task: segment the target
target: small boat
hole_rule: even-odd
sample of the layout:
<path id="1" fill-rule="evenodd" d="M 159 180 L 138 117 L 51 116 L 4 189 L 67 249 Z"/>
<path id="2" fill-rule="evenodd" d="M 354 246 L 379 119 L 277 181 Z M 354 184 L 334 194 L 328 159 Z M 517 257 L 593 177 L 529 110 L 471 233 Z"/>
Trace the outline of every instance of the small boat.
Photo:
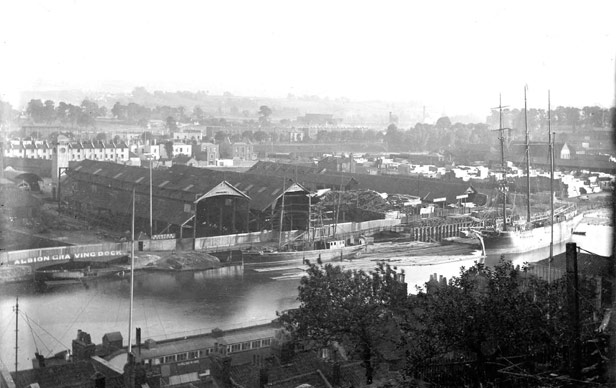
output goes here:
<path id="1" fill-rule="evenodd" d="M 580 235 L 584 236 L 586 235 L 586 231 L 573 231 L 572 233 L 575 235 Z"/>
<path id="2" fill-rule="evenodd" d="M 262 250 L 258 251 L 250 250 L 243 252 L 243 259 L 244 265 L 278 265 L 282 262 L 287 264 L 297 262 L 302 264 L 308 261 L 315 262 L 318 260 L 327 261 L 338 259 L 346 259 L 353 258 L 364 249 L 365 245 L 358 245 L 346 246 L 344 240 L 338 240 L 334 241 L 329 241 L 325 243 L 325 247 L 321 249 L 301 250 L 275 251 Z"/>
<path id="3" fill-rule="evenodd" d="M 88 266 L 88 267 L 79 268 L 63 267 L 55 267 L 52 269 L 40 269 L 35 272 L 35 281 L 43 283 L 47 283 L 59 285 L 66 284 L 72 284 L 82 283 L 86 281 L 110 277 L 123 271 L 123 269 L 119 267 L 92 268 Z"/>

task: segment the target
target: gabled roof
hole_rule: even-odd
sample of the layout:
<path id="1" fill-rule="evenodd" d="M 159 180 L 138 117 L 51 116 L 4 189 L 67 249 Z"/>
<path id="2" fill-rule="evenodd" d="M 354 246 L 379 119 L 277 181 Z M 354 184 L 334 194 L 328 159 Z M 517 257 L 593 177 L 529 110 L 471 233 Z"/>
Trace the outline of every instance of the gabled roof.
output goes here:
<path id="1" fill-rule="evenodd" d="M 447 181 L 438 179 L 420 178 L 402 175 L 375 175 L 321 171 L 318 175 L 314 173 L 316 168 L 297 166 L 297 182 L 317 182 L 327 185 L 333 184 L 337 186 L 342 182 L 343 187 L 350 183 L 358 189 L 364 189 L 391 194 L 406 194 L 419 197 L 426 201 L 430 201 L 435 198 L 446 197 L 448 202 L 456 203 L 456 196 L 465 194 L 469 188 L 474 191 L 477 190 L 467 182 L 459 181 Z M 270 162 L 259 162 L 248 171 L 270 176 L 275 175 L 286 174 L 291 177 L 296 168 L 296 165 Z"/>
<path id="2" fill-rule="evenodd" d="M 277 199 L 282 193 L 283 187 L 290 187 L 293 183 L 290 179 L 286 179 L 282 177 L 273 177 L 266 179 L 261 175 L 228 171 L 224 171 L 193 167 L 188 166 L 174 165 L 169 170 L 170 173 L 195 180 L 214 182 L 217 184 L 222 181 L 226 181 L 234 187 L 238 189 L 251 198 L 250 207 L 256 210 L 263 211 L 275 203 Z"/>
<path id="3" fill-rule="evenodd" d="M 281 194 L 283 187 L 290 187 L 292 183 L 282 178 L 265 179 L 260 175 L 214 170 L 179 165 L 175 165 L 167 170 L 152 170 L 153 207 L 157 210 L 155 215 L 156 219 L 177 224 L 183 223 L 192 215 L 184 211 L 184 204 L 192 203 L 198 198 L 210 192 L 223 182 L 240 196 L 250 199 L 250 208 L 263 211 L 272 205 Z M 126 212 L 126 206 L 131 203 L 131 192 L 134 187 L 138 198 L 149 197 L 149 169 L 140 167 L 128 166 L 102 161 L 85 160 L 75 164 L 67 173 L 71 179 L 102 185 L 115 189 L 114 198 L 103 197 L 98 198 L 95 193 L 88 193 L 87 200 L 95 206 Z M 141 209 L 137 205 L 136 210 L 138 216 L 149 217 L 149 209 Z"/>

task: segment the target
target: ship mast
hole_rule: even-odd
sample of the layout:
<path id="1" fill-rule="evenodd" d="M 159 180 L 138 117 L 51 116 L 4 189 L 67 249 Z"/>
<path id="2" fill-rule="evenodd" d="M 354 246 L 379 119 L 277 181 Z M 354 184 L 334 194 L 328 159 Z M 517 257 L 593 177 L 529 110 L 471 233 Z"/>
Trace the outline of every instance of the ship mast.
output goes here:
<path id="1" fill-rule="evenodd" d="M 130 296 L 129 319 L 128 342 L 128 358 L 132 350 L 132 317 L 133 310 L 134 292 L 134 258 L 135 254 L 134 252 L 135 230 L 135 190 L 133 187 L 132 209 L 131 232 L 131 257 L 130 280 Z"/>
<path id="2" fill-rule="evenodd" d="M 286 186 L 285 188 L 286 180 L 286 176 L 283 180 L 283 189 L 281 201 L 281 205 L 279 233 L 279 250 L 281 247 L 283 231 L 284 216 L 285 196 Z"/>
<path id="3" fill-rule="evenodd" d="M 503 131 L 504 131 L 503 125 L 502 114 L 502 101 L 500 93 L 499 96 L 499 129 L 500 133 L 499 137 L 501 149 L 501 165 L 503 169 L 503 180 L 504 180 L 502 188 L 503 198 L 503 230 L 506 231 L 507 229 L 506 214 L 506 210 L 507 194 L 505 190 L 506 188 L 506 182 L 507 178 L 506 173 L 506 169 L 504 153 L 504 135 Z"/>
<path id="4" fill-rule="evenodd" d="M 502 207 L 503 217 L 503 230 L 506 231 L 507 229 L 506 205 L 507 199 L 507 173 L 506 175 L 507 170 L 506 166 L 504 144 L 505 140 L 504 131 L 511 128 L 504 128 L 503 125 L 502 110 L 508 106 L 502 106 L 502 99 L 499 93 L 499 106 L 491 109 L 499 109 L 499 128 L 491 131 L 500 131 L 499 137 L 501 152 L 501 164 L 503 171 L 503 179 L 500 185 L 500 190 L 503 195 L 503 203 Z"/>
<path id="5" fill-rule="evenodd" d="M 527 223 L 531 223 L 530 204 L 530 156 L 529 137 L 529 133 L 527 115 L 527 99 L 526 95 L 527 87 L 526 85 L 524 88 L 524 109 L 525 131 L 525 142 L 526 164 L 526 168 L 527 198 L 526 200 L 527 204 Z"/>
<path id="6" fill-rule="evenodd" d="M 549 260 L 552 261 L 553 257 L 554 231 L 554 190 L 553 186 L 554 176 L 554 148 L 553 139 L 551 131 L 551 111 L 550 92 L 548 89 L 548 137 L 549 147 L 550 169 L 550 220 L 551 228 L 550 253 Z"/>

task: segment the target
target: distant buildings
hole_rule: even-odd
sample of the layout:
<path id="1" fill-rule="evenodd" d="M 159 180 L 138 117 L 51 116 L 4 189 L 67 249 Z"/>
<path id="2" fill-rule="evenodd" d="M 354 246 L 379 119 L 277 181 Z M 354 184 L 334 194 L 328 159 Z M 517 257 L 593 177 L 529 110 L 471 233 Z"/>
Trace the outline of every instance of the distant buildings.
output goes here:
<path id="1" fill-rule="evenodd" d="M 334 119 L 333 114 L 325 114 L 307 113 L 303 116 L 297 117 L 297 121 L 302 124 L 309 125 L 336 125 L 341 123 L 343 119 L 335 118 Z"/>
<path id="2" fill-rule="evenodd" d="M 93 160 L 110 161 L 121 163 L 129 161 L 129 147 L 123 142 L 118 143 L 97 141 L 90 141 L 88 142 L 69 142 L 67 150 L 69 161 L 81 161 L 87 159 Z M 4 150 L 4 156 L 7 157 L 30 159 L 42 159 L 51 160 L 55 146 L 45 141 L 19 140 L 12 140 Z"/>

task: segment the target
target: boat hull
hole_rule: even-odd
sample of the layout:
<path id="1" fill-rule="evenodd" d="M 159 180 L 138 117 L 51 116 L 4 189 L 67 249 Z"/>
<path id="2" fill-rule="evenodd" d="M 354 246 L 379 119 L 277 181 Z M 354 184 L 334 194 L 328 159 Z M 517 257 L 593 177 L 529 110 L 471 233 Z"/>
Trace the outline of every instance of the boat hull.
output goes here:
<path id="1" fill-rule="evenodd" d="M 331 261 L 336 259 L 353 257 L 358 253 L 364 250 L 365 246 L 361 245 L 351 246 L 335 249 L 326 249 L 299 251 L 277 252 L 250 253 L 243 255 L 243 261 L 245 265 L 261 265 L 287 263 L 294 263 L 302 264 L 308 261 L 315 262 L 319 259 L 323 261 Z"/>
<path id="2" fill-rule="evenodd" d="M 526 252 L 550 246 L 551 240 L 551 224 L 526 230 L 512 230 L 488 233 L 482 233 L 482 237 L 487 254 L 510 254 Z M 570 239 L 573 233 L 573 229 L 579 224 L 583 217 L 583 214 L 577 214 L 558 223 L 554 223 L 554 244 L 564 242 Z"/>

